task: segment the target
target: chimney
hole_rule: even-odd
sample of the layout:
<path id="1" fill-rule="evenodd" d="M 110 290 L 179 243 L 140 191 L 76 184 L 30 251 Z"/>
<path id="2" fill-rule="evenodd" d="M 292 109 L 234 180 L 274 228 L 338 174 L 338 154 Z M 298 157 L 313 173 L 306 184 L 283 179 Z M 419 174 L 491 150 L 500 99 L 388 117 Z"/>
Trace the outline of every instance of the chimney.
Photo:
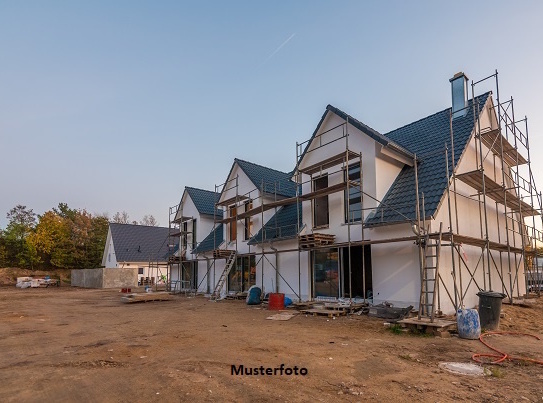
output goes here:
<path id="1" fill-rule="evenodd" d="M 451 82 L 452 104 L 452 115 L 453 119 L 460 117 L 465 116 L 467 112 L 468 98 L 468 78 L 463 72 L 459 72 L 454 75 L 449 81 Z"/>

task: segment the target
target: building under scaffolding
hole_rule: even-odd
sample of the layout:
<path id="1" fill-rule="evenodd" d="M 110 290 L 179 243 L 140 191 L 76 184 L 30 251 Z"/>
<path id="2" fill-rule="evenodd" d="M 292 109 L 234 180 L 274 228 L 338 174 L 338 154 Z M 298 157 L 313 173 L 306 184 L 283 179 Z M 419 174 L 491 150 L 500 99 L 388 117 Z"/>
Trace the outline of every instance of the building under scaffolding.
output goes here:
<path id="1" fill-rule="evenodd" d="M 434 318 L 436 312 L 450 312 L 475 305 L 479 289 L 503 292 L 510 301 L 527 293 L 540 295 L 543 279 L 538 247 L 541 241 L 542 196 L 537 190 L 531 168 L 527 118 L 516 119 L 512 99 L 500 100 L 497 72 L 483 80 L 469 83 L 463 72 L 452 77 L 452 107 L 385 134 L 380 133 L 336 108 L 328 106 L 312 137 L 296 146 L 296 167 L 291 173 L 283 173 L 236 159 L 225 184 L 216 187 L 217 207 L 226 209 L 223 218 L 215 216 L 213 230 L 193 250 L 193 260 L 198 262 L 198 283 L 191 286 L 194 291 L 207 292 L 216 300 L 228 292 L 242 292 L 255 284 L 269 291 L 282 292 L 298 300 L 321 298 L 328 299 L 366 300 L 419 306 L 419 316 Z M 493 82 L 494 91 L 475 96 L 481 82 Z"/>

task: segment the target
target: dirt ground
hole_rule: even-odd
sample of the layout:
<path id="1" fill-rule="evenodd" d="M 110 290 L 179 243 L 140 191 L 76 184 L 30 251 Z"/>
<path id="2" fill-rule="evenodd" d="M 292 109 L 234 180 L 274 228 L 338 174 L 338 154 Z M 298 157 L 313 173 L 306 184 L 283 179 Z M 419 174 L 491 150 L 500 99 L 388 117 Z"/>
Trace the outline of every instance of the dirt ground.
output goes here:
<path id="1" fill-rule="evenodd" d="M 472 353 L 489 351 L 479 341 L 395 333 L 383 326 L 383 320 L 360 316 L 344 316 L 336 319 L 299 315 L 287 321 L 265 320 L 271 312 L 259 307 L 249 307 L 242 301 L 209 302 L 205 297 L 174 296 L 173 301 L 121 304 L 119 290 L 88 290 L 63 286 L 59 288 L 25 289 L 3 286 L 0 290 L 0 350 L 0 402 L 52 401 L 59 402 L 246 401 L 422 401 L 435 402 L 458 401 L 543 401 L 543 366 L 509 361 L 499 366 L 487 365 L 492 375 L 478 377 L 453 374 L 440 369 L 437 364 L 444 361 L 471 363 Z M 505 317 L 501 321 L 501 330 L 522 331 L 543 337 L 543 300 L 530 308 L 504 306 Z M 489 341 L 508 352 L 543 359 L 543 341 L 521 337 L 490 336 Z M 307 376 L 232 375 L 232 365 L 249 367 L 290 367 L 307 368 Z"/>

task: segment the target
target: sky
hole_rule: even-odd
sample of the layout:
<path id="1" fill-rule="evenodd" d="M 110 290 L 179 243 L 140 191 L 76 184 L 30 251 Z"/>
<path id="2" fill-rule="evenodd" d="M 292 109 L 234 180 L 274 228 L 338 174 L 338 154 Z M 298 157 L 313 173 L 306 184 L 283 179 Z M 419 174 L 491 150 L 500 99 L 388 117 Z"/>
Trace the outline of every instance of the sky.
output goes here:
<path id="1" fill-rule="evenodd" d="M 294 169 L 297 143 L 309 139 L 328 103 L 383 133 L 451 106 L 449 77 L 462 70 L 474 81 L 499 71 L 501 99 L 515 97 L 515 117 L 528 116 L 533 171 L 537 183 L 543 189 L 543 119 L 542 108 L 543 36 L 543 1 L 466 1 L 444 2 L 426 1 L 284 1 L 280 2 L 228 1 L 0 1 L 0 228 L 6 228 L 6 212 L 19 203 L 40 214 L 62 203 L 94 213 L 125 211 L 136 221 L 152 213 L 161 225 L 168 226 L 168 208 L 179 203 L 185 185 L 212 190 L 225 180 L 235 157 L 285 171 Z"/>

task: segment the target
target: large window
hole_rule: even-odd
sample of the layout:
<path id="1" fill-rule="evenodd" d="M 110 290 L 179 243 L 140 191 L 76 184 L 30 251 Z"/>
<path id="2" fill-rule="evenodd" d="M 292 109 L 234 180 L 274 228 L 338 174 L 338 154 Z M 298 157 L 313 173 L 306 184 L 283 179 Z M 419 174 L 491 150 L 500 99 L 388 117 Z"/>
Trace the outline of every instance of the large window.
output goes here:
<path id="1" fill-rule="evenodd" d="M 184 251 L 185 251 L 187 247 L 188 237 L 188 221 L 186 221 L 182 223 L 181 236 L 181 250 Z"/>
<path id="2" fill-rule="evenodd" d="M 338 249 L 325 249 L 321 250 L 315 250 L 313 253 L 313 288 L 314 296 L 339 297 L 339 258 Z"/>
<path id="3" fill-rule="evenodd" d="M 228 277 L 228 291 L 241 292 L 247 291 L 251 286 L 256 284 L 256 270 L 255 255 L 250 256 L 242 256 L 237 258 L 235 266 L 231 270 Z"/>
<path id="4" fill-rule="evenodd" d="M 244 239 L 247 240 L 251 238 L 252 236 L 252 221 L 251 216 L 247 216 L 244 221 Z M 244 207 L 245 205 L 245 212 L 247 212 L 252 209 L 253 205 L 252 200 L 248 200 L 250 201 L 245 202 Z"/>
<path id="5" fill-rule="evenodd" d="M 196 229 L 197 224 L 196 219 L 195 217 L 192 221 L 192 249 L 195 249 L 197 246 Z"/>
<path id="6" fill-rule="evenodd" d="M 316 197 L 313 202 L 313 227 L 319 227 L 328 226 L 329 222 L 328 195 L 324 195 L 326 196 Z M 317 191 L 328 188 L 328 177 L 329 176 L 325 175 L 320 177 L 313 180 L 313 191 Z"/>
<path id="7" fill-rule="evenodd" d="M 229 234 L 230 241 L 235 241 L 237 238 L 237 207 L 234 205 L 229 207 L 229 217 L 234 219 L 230 222 L 229 229 L 230 229 Z"/>
<path id="8" fill-rule="evenodd" d="M 345 222 L 358 222 L 362 220 L 362 202 L 360 186 L 360 180 L 361 176 L 360 167 L 360 163 L 349 165 L 348 176 L 350 182 L 348 187 L 345 191 Z M 345 172 L 345 181 L 347 175 Z"/>

